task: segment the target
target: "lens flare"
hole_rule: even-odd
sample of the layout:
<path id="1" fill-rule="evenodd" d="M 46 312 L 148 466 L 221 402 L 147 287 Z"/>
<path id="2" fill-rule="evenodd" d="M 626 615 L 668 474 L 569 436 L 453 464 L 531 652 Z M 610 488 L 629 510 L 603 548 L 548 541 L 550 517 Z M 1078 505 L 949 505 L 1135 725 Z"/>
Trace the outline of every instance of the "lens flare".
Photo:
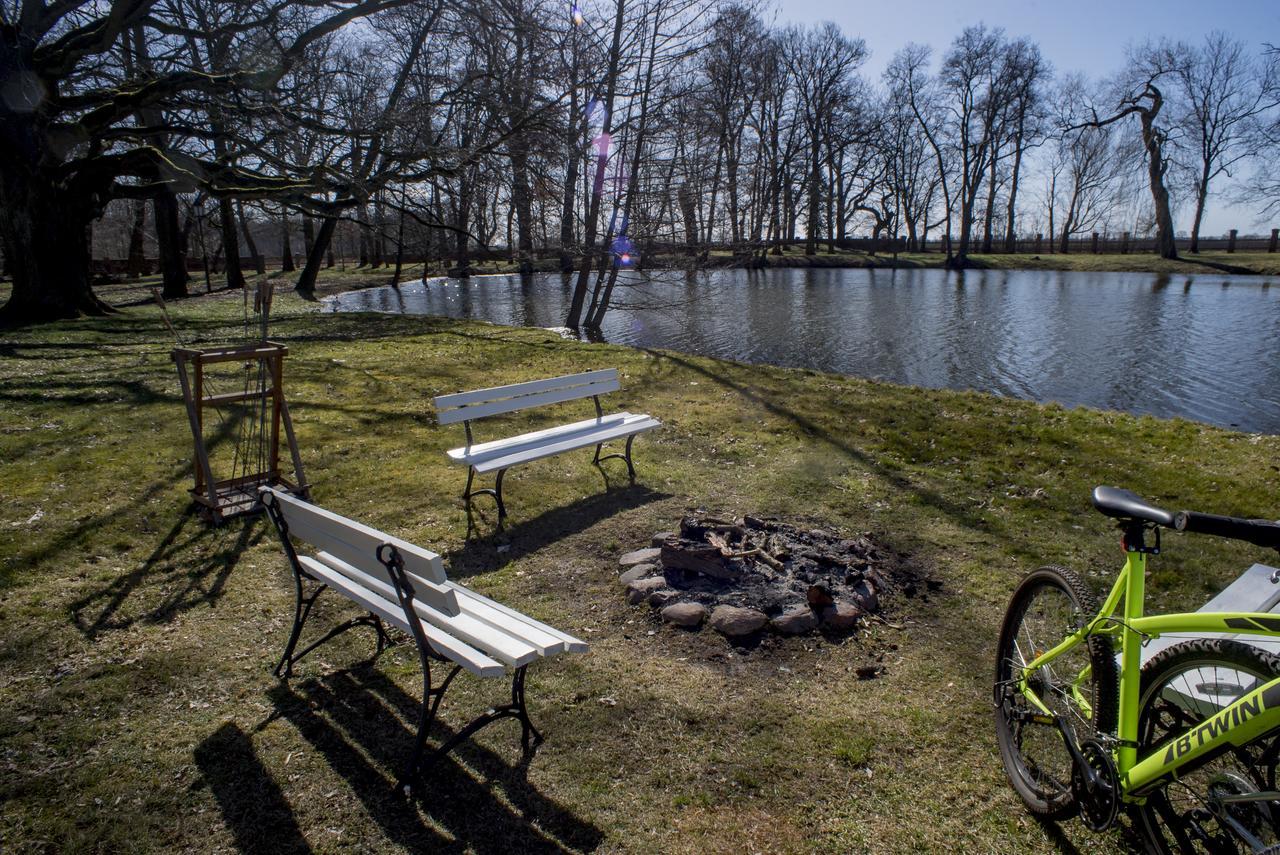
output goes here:
<path id="1" fill-rule="evenodd" d="M 634 257 L 634 247 L 630 238 L 625 233 L 619 235 L 613 239 L 611 247 L 612 252 L 619 266 L 625 267 L 631 265 Z"/>
<path id="2" fill-rule="evenodd" d="M 574 26 L 580 26 L 584 23 L 585 19 L 579 7 L 575 5 L 571 10 L 571 20 Z"/>

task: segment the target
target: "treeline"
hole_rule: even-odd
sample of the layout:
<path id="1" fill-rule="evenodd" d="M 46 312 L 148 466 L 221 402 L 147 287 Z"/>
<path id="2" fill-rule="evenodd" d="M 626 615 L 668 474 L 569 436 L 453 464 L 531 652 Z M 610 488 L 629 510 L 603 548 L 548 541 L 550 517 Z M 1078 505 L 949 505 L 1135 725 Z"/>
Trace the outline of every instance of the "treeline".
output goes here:
<path id="1" fill-rule="evenodd" d="M 970 253 L 1011 250 L 1021 234 L 1046 233 L 1066 248 L 1073 237 L 1098 231 L 1154 237 L 1161 254 L 1174 255 L 1174 214 L 1190 217 L 1194 252 L 1207 199 L 1227 195 L 1266 216 L 1280 211 L 1280 52 L 1212 33 L 1198 45 L 1155 40 L 1132 49 L 1124 67 L 1105 80 L 1054 71 L 1033 42 L 981 24 L 967 28 L 939 55 L 914 44 L 897 51 L 879 80 L 864 75 L 868 46 L 832 25 L 774 27 L 752 6 L 711 0 L 593 0 L 573 6 L 534 0 L 455 5 L 433 0 L 352 0 L 340 4 L 274 0 L 120 0 L 87 5 L 0 0 L 0 233 L 13 291 L 3 313 L 17 321 L 107 311 L 93 295 L 90 278 L 91 234 L 122 248 L 134 270 L 156 257 L 169 298 L 187 293 L 190 257 L 223 267 L 232 288 L 243 284 L 242 263 L 262 270 L 269 255 L 301 269 L 297 288 L 308 293 L 336 251 L 369 265 L 397 265 L 406 257 L 441 261 L 462 275 L 485 248 L 506 245 L 523 270 L 548 255 L 575 280 L 568 326 L 597 326 L 610 304 L 618 270 L 660 247 L 676 247 L 694 259 L 726 246 L 747 263 L 798 242 L 808 254 L 857 236 L 901 239 L 909 249 L 938 238 L 956 265 Z"/>

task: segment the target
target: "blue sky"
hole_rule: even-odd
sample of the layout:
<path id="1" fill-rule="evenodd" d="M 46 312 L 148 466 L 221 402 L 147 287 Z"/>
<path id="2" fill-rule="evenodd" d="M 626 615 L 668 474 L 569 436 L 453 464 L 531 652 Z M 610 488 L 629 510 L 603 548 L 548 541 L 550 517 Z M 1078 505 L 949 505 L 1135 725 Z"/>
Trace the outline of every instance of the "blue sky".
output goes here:
<path id="1" fill-rule="evenodd" d="M 1280 0 L 1243 0 L 1219 4 L 1181 0 L 1083 0 L 1069 5 L 1049 0 L 893 0 L 874 2 L 842 0 L 777 0 L 777 23 L 807 23 L 832 19 L 848 34 L 864 38 L 871 53 L 864 72 L 876 79 L 894 53 L 909 41 L 928 44 L 941 52 L 963 27 L 979 22 L 1004 28 L 1010 35 L 1032 37 L 1058 71 L 1082 71 L 1092 77 L 1102 77 L 1121 67 L 1127 44 L 1162 36 L 1198 42 L 1209 30 L 1221 29 L 1259 49 L 1264 41 L 1280 45 Z M 1214 200 L 1202 233 L 1214 235 L 1234 226 L 1250 232 L 1254 219 L 1250 211 L 1236 211 Z"/>

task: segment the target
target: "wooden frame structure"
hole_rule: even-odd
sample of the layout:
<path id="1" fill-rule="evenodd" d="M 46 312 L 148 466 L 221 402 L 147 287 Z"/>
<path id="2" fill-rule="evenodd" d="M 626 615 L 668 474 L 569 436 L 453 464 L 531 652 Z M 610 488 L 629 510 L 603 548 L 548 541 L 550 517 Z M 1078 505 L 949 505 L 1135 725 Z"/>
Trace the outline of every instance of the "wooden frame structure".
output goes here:
<path id="1" fill-rule="evenodd" d="M 170 353 L 176 364 L 194 441 L 194 486 L 190 492 L 202 516 L 217 525 L 229 516 L 261 510 L 259 486 L 278 487 L 302 498 L 309 498 L 309 490 L 282 386 L 282 363 L 289 350 L 284 345 L 266 340 L 250 345 L 199 350 L 177 347 Z M 248 457 L 246 453 L 246 471 L 228 478 L 216 479 L 212 471 L 205 433 L 206 408 L 235 404 L 255 404 L 260 408 L 260 453 L 253 471 L 248 471 Z M 213 394 L 209 391 L 205 369 L 208 365 L 228 362 L 256 363 L 258 370 L 256 388 L 247 383 L 244 390 Z M 280 467 L 281 429 L 292 460 L 292 479 L 286 478 Z"/>

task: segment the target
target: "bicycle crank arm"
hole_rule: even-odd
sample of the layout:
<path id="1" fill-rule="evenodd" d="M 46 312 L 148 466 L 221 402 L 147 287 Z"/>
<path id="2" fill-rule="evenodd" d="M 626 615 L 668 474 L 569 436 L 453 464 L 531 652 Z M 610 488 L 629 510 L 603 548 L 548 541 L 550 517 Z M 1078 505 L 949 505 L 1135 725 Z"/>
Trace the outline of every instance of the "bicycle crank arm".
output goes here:
<path id="1" fill-rule="evenodd" d="M 1086 791 L 1091 794 L 1096 793 L 1101 783 L 1101 775 L 1088 763 L 1075 740 L 1074 735 L 1065 723 L 1062 717 L 1055 717 L 1054 722 L 1058 728 L 1075 767 L 1083 776 Z"/>

